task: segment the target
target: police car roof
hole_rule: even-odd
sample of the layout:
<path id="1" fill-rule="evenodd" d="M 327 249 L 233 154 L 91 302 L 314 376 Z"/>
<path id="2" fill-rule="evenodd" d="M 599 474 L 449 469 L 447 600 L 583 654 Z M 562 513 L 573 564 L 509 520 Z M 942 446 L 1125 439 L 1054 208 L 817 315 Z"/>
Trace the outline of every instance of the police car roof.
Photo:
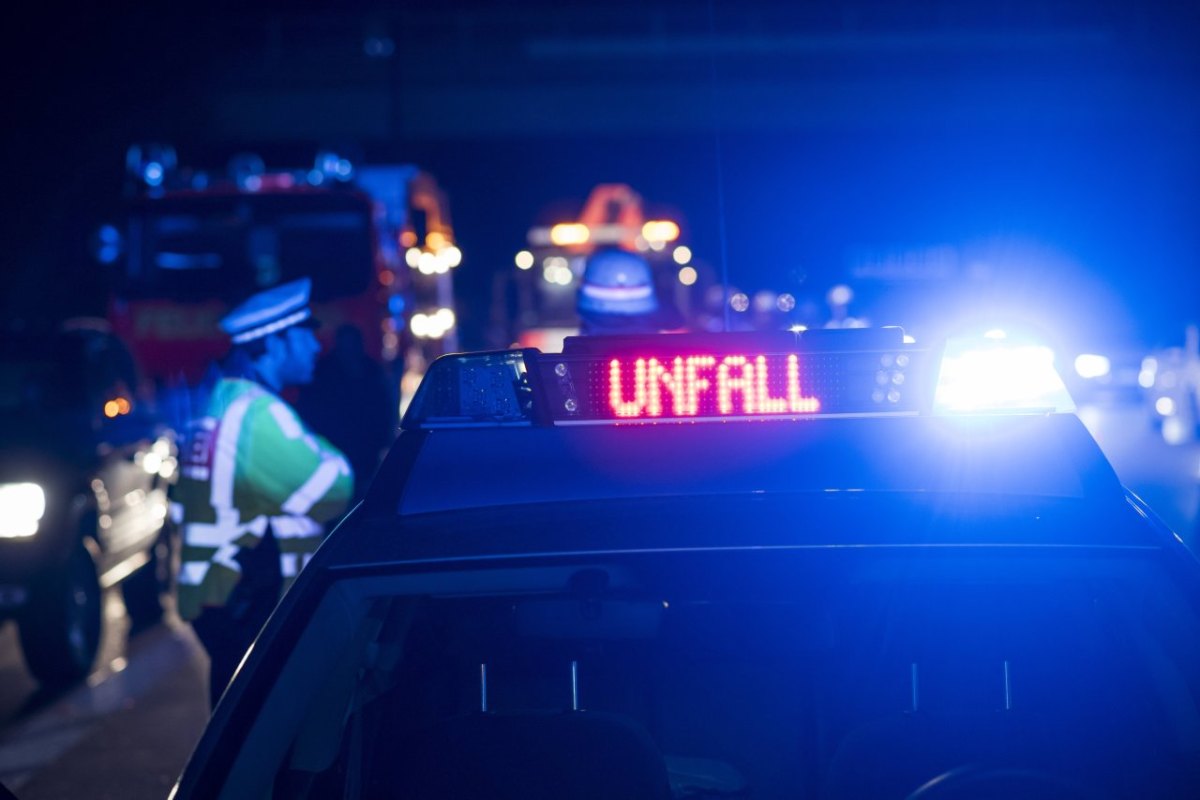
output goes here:
<path id="1" fill-rule="evenodd" d="M 532 351 L 457 357 L 449 371 L 432 370 L 423 386 L 425 417 L 411 417 L 356 517 L 336 533 L 323 559 L 329 566 L 524 553 L 691 547 L 972 544 L 1102 546 L 1158 546 L 1097 445 L 1073 413 L 950 415 L 927 414 L 932 370 L 890 335 L 841 352 L 823 336 L 815 347 L 781 346 L 778 338 L 757 350 L 749 338 L 677 337 L 663 350 L 634 339 L 583 342 L 551 356 Z M 899 401 L 877 400 L 880 375 L 909 394 Z M 634 375 L 658 375 L 659 389 L 652 386 Z M 911 381 L 896 381 L 898 362 Z"/>

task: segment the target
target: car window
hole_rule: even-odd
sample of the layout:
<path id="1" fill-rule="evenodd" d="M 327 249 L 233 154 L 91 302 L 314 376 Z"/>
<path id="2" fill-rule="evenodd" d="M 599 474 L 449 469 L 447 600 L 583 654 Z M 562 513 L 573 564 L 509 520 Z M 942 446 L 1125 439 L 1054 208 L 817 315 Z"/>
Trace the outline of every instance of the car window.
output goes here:
<path id="1" fill-rule="evenodd" d="M 372 278 L 370 210 L 361 198 L 346 194 L 329 197 L 297 195 L 202 198 L 191 202 L 151 204 L 132 226 L 134 242 L 125 291 L 130 297 L 165 297 L 190 300 L 216 298 L 233 302 L 259 289 L 302 277 L 314 278 L 314 300 L 322 302 L 363 292 Z M 333 263 L 340 265 L 336 271 L 326 268 Z"/>
<path id="2" fill-rule="evenodd" d="M 1152 551 L 1098 548 L 1055 551 L 978 548 L 969 555 L 949 548 L 920 556 L 870 551 L 659 553 L 556 564 L 342 580 L 329 591 L 277 675 L 260 678 L 273 687 L 230 774 L 230 786 L 260 788 L 271 797 L 815 797 L 905 796 L 938 775 L 968 765 L 1018 766 L 1046 786 L 1068 786 L 1116 797 L 1176 797 L 1200 767 L 1200 626 L 1194 605 L 1174 587 Z"/>

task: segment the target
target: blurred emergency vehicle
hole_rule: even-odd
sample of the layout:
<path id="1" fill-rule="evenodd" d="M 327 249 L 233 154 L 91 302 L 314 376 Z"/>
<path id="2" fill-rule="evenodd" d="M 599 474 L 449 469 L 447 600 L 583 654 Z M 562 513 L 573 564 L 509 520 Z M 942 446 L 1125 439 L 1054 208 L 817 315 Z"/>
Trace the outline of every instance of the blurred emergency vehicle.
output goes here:
<path id="1" fill-rule="evenodd" d="M 1134 800 L 1194 797 L 1200 781 L 1200 561 L 1127 489 L 1076 415 L 1046 346 L 1012 339 L 950 342 L 943 349 L 906 343 L 899 328 L 764 333 L 569 337 L 561 354 L 525 350 L 448 356 L 433 364 L 366 499 L 327 540 L 272 617 L 221 701 L 172 797 L 213 798 L 711 798 Z"/>
<path id="2" fill-rule="evenodd" d="M 591 191 L 577 218 L 531 228 L 527 233 L 528 248 L 516 253 L 513 280 L 498 278 L 493 297 L 493 325 L 503 327 L 504 344 L 512 342 L 545 350 L 559 350 L 565 337 L 579 333 L 577 299 L 590 256 L 610 249 L 633 254 L 646 261 L 650 283 L 636 288 L 652 291 L 659 305 L 679 305 L 677 295 L 695 282 L 695 267 L 691 267 L 692 251 L 682 243 L 681 221 L 669 217 L 647 218 L 641 195 L 626 184 L 600 184 Z M 691 282 L 681 282 L 676 272 L 690 267 Z M 515 298 L 507 295 L 509 285 L 515 286 Z"/>
<path id="3" fill-rule="evenodd" d="M 433 177 L 412 165 L 362 165 L 331 151 L 320 151 L 309 168 L 269 171 L 260 157 L 247 154 L 233 157 L 222 174 L 181 167 L 171 146 L 135 145 L 126 153 L 128 209 L 122 228 L 103 228 L 96 244 L 100 260 L 118 262 L 108 315 L 117 333 L 129 342 L 150 376 L 160 383 L 193 382 L 228 346 L 216 323 L 232 302 L 259 290 L 302 277 L 312 278 L 314 314 L 324 323 L 319 335 L 328 341 L 343 322 L 360 327 L 368 354 L 407 376 L 403 383 L 414 389 L 427 363 L 440 354 L 458 349 L 452 274 L 463 258 L 454 237 L 446 198 Z"/>

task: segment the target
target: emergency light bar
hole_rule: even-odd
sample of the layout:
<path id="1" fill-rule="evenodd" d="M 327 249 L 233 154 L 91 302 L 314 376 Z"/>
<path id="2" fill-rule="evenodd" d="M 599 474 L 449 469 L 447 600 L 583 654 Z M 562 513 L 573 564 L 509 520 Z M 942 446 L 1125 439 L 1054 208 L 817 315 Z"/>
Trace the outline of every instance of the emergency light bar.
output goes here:
<path id="1" fill-rule="evenodd" d="M 531 349 L 441 357 L 431 366 L 403 420 L 405 429 L 442 427 L 643 423 L 933 413 L 1049 413 L 1075 410 L 1048 350 L 1039 346 L 953 340 L 939 354 L 904 342 L 902 328 L 870 329 L 802 332 L 569 337 L 558 355 Z"/>

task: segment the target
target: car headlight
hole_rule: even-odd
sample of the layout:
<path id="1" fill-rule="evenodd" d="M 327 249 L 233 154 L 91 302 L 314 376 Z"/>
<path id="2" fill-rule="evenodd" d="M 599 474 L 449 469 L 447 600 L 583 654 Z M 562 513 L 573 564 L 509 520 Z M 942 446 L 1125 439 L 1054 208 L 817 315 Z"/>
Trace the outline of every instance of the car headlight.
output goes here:
<path id="1" fill-rule="evenodd" d="M 37 531 L 45 510 L 45 493 L 39 485 L 32 483 L 0 483 L 0 538 L 20 538 L 33 536 Z"/>

